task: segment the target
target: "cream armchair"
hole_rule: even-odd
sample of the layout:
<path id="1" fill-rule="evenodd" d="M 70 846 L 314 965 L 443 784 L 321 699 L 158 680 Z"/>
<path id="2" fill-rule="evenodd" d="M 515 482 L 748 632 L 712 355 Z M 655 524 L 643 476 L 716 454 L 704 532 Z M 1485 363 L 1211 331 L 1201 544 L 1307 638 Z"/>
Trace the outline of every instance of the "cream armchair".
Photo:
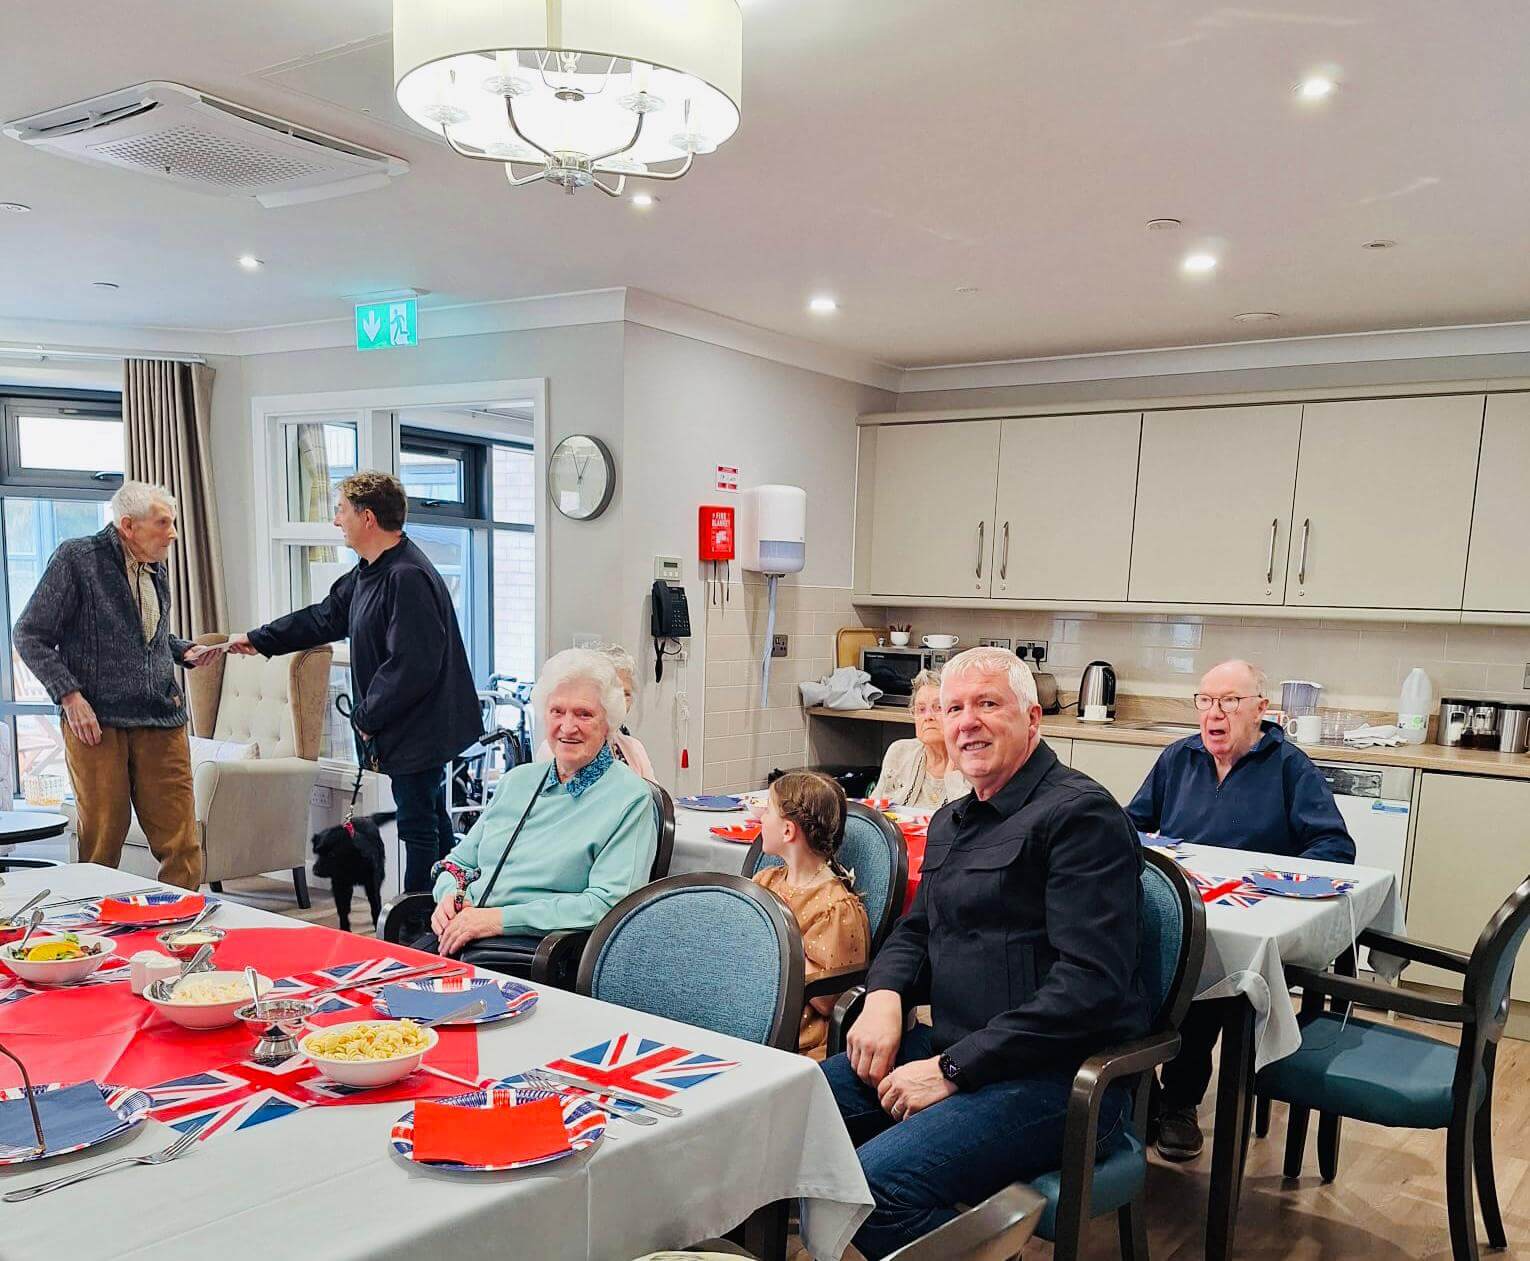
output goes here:
<path id="1" fill-rule="evenodd" d="M 186 674 L 192 736 L 259 745 L 259 757 L 242 761 L 204 762 L 195 767 L 194 787 L 197 827 L 204 858 L 204 879 L 217 891 L 223 880 L 289 869 L 300 907 L 310 907 L 305 870 L 311 796 L 316 779 L 327 701 L 332 649 L 326 646 L 282 657 L 222 656 Z M 148 876 L 159 868 L 135 816 L 125 843 L 122 866 Z M 222 643 L 226 635 L 200 635 L 198 643 Z"/>

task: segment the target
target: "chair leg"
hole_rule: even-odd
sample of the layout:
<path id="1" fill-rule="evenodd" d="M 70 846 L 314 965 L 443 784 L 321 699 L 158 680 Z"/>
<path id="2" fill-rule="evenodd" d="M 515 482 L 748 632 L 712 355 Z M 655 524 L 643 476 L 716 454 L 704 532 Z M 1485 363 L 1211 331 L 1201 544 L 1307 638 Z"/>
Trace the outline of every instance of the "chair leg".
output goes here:
<path id="1" fill-rule="evenodd" d="M 1122 1261 L 1149 1261 L 1149 1251 L 1145 1211 L 1140 1195 L 1118 1210 L 1118 1229 Z"/>
<path id="2" fill-rule="evenodd" d="M 307 881 L 305 868 L 300 865 L 291 869 L 296 897 L 298 905 L 301 909 L 310 909 L 312 905 Z"/>
<path id="3" fill-rule="evenodd" d="M 1452 1118 L 1447 1134 L 1446 1167 L 1446 1189 L 1450 1239 L 1454 1261 L 1478 1261 L 1478 1247 L 1473 1196 L 1473 1122 L 1458 1111 Z"/>
<path id="4" fill-rule="evenodd" d="M 1318 1141 L 1318 1155 L 1321 1179 L 1324 1184 L 1331 1183 L 1336 1178 L 1340 1139 L 1341 1115 L 1323 1112 L 1319 1114 Z"/>
<path id="5" fill-rule="evenodd" d="M 1284 1159 L 1283 1176 L 1289 1179 L 1295 1179 L 1301 1176 L 1307 1138 L 1310 1113 L 1309 1109 L 1292 1103 L 1288 1105 L 1287 1133 Z"/>
<path id="6" fill-rule="evenodd" d="M 209 886 L 210 890 L 215 893 L 221 895 L 223 892 L 223 883 L 220 881 L 210 881 Z"/>
<path id="7" fill-rule="evenodd" d="M 1268 1136 L 1271 1119 L 1271 1106 L 1272 1102 L 1269 1096 L 1262 1094 L 1257 1094 L 1256 1099 L 1255 1134 L 1261 1139 Z"/>
<path id="8" fill-rule="evenodd" d="M 1473 1150 L 1477 1193 L 1480 1203 L 1480 1209 L 1490 1246 L 1497 1249 L 1506 1248 L 1507 1242 L 1496 1187 L 1492 1146 L 1493 1047 L 1488 1050 L 1486 1089 L 1474 1123 Z"/>

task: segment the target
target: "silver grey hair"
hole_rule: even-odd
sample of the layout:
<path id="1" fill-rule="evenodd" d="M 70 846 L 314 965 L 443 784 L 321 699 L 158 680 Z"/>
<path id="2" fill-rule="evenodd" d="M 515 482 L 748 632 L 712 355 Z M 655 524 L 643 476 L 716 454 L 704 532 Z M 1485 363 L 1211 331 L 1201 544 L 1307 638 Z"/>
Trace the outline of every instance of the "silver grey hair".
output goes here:
<path id="1" fill-rule="evenodd" d="M 638 674 L 636 661 L 624 647 L 616 644 L 608 644 L 603 646 L 598 650 L 609 659 L 619 674 L 623 672 L 627 673 L 633 680 L 635 689 Z"/>
<path id="2" fill-rule="evenodd" d="M 914 712 L 919 693 L 927 687 L 935 687 L 938 691 L 941 679 L 940 670 L 924 669 L 917 673 L 910 684 L 910 693 L 908 705 L 910 712 Z"/>
<path id="3" fill-rule="evenodd" d="M 111 520 L 115 523 L 125 518 L 140 520 L 150 515 L 156 503 L 165 504 L 173 514 L 178 510 L 176 500 L 164 486 L 138 481 L 125 480 L 110 500 L 109 509 Z"/>
<path id="4" fill-rule="evenodd" d="M 546 710 L 553 693 L 568 683 L 589 682 L 599 694 L 610 732 L 617 731 L 626 714 L 625 696 L 612 659 L 602 651 L 570 648 L 557 653 L 545 662 L 534 687 L 532 696 L 534 708 L 546 728 Z"/>
<path id="5" fill-rule="evenodd" d="M 942 696 L 944 700 L 944 684 L 973 675 L 1003 675 L 1022 708 L 1028 709 L 1039 704 L 1034 679 L 1028 666 L 1009 650 L 993 647 L 978 647 L 965 650 L 950 659 L 941 672 Z"/>
<path id="6" fill-rule="evenodd" d="M 1268 676 L 1265 671 L 1252 662 L 1242 659 L 1231 659 L 1211 668 L 1214 670 L 1231 665 L 1240 666 L 1246 670 L 1250 677 L 1254 694 L 1259 697 L 1268 698 L 1270 694 Z"/>

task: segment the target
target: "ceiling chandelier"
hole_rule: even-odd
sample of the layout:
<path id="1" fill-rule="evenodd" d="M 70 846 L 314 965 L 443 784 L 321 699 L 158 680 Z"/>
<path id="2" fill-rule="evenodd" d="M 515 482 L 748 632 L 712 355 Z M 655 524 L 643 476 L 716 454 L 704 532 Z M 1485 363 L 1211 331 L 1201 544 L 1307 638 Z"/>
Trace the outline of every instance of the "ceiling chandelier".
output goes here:
<path id="1" fill-rule="evenodd" d="M 739 122 L 742 18 L 737 0 L 394 0 L 394 66 L 398 104 L 411 119 L 442 138 L 462 157 L 501 164 L 512 187 L 547 180 L 569 192 L 592 185 L 611 196 L 621 196 L 627 176 L 664 180 L 681 179 L 698 154 L 709 154 L 734 134 Z"/>

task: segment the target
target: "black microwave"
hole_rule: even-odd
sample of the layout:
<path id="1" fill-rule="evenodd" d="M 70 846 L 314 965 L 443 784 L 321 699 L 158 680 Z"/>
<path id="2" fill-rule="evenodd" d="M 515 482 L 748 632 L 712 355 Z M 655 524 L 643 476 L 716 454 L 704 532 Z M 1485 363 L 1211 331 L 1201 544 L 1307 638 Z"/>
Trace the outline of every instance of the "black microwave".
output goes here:
<path id="1" fill-rule="evenodd" d="M 870 683 L 883 693 L 875 702 L 876 706 L 907 707 L 911 702 L 913 681 L 922 670 L 940 670 L 952 655 L 948 650 L 911 646 L 906 647 L 881 646 L 861 649 L 861 669 L 870 676 Z"/>

